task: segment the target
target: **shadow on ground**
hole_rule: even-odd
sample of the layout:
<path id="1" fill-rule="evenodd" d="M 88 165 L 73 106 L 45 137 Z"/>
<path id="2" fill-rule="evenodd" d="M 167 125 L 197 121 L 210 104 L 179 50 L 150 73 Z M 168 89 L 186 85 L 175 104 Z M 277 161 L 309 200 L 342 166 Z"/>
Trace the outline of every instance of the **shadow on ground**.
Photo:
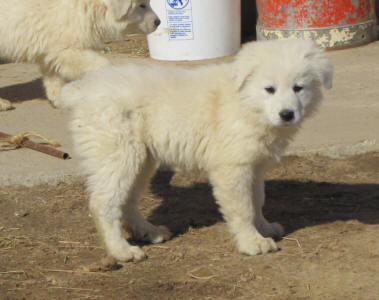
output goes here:
<path id="1" fill-rule="evenodd" d="M 41 79 L 37 79 L 32 81 L 13 85 L 7 86 L 0 88 L 0 97 L 8 100 L 12 102 L 16 102 L 30 100 L 38 98 L 46 98 L 46 97 Z"/>
<path id="2" fill-rule="evenodd" d="M 348 220 L 356 219 L 365 224 L 379 224 L 379 184 L 345 184 L 309 181 L 305 182 L 290 180 L 268 180 L 266 184 L 266 196 L 265 215 L 268 220 L 280 222 L 285 228 L 287 234 L 309 226 Z M 213 197 L 210 185 L 206 183 L 196 183 L 189 187 L 181 187 L 169 185 L 173 174 L 167 171 L 158 173 L 152 181 L 151 192 L 156 196 L 162 199 L 162 203 L 151 212 L 149 219 L 152 223 L 167 226 L 173 233 L 178 234 L 184 233 L 191 227 L 196 228 L 210 226 L 222 220 L 222 217 L 218 211 L 218 207 Z"/>

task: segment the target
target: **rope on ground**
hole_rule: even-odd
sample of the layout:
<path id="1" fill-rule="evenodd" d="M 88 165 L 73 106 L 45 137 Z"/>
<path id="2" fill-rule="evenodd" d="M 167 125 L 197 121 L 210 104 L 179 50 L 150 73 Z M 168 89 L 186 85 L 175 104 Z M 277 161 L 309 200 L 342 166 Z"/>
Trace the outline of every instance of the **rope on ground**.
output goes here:
<path id="1" fill-rule="evenodd" d="M 41 134 L 31 131 L 26 131 L 12 136 L 1 138 L 0 139 L 0 143 L 4 143 L 6 145 L 0 145 L 0 149 L 3 150 L 11 150 L 16 149 L 22 146 L 22 144 L 25 138 L 30 137 L 37 137 L 43 140 L 48 144 L 54 147 L 60 147 L 61 145 L 60 143 L 54 140 L 46 138 L 46 137 Z"/>
<path id="2" fill-rule="evenodd" d="M 69 154 L 65 152 L 59 150 L 55 148 L 61 146 L 59 142 L 49 139 L 42 135 L 38 133 L 31 131 L 27 131 L 16 135 L 12 135 L 0 132 L 0 151 L 5 151 L 19 148 L 24 147 L 44 153 L 61 159 L 66 160 L 71 158 Z M 28 137 L 31 136 L 37 137 L 44 140 L 46 143 L 40 143 L 31 141 Z M 7 145 L 1 145 L 1 143 L 5 144 Z M 50 144 L 51 146 L 45 145 Z"/>

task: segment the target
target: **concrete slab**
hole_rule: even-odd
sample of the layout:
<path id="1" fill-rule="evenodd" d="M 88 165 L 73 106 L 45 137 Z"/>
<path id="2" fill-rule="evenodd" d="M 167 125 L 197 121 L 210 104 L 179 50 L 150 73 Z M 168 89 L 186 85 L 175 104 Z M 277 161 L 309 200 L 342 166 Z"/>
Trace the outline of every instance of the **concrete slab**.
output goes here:
<path id="1" fill-rule="evenodd" d="M 379 150 L 379 42 L 356 48 L 327 52 L 335 67 L 335 80 L 333 89 L 325 92 L 325 100 L 319 112 L 313 118 L 306 121 L 301 131 L 289 148 L 288 153 L 302 155 L 317 153 L 335 157 Z M 27 149 L 22 149 L 0 152 L 0 186 L 15 184 L 32 185 L 45 182 L 54 183 L 61 181 L 75 180 L 81 174 L 78 164 L 78 158 L 73 151 L 71 138 L 68 128 L 68 111 L 55 109 L 44 98 L 42 86 L 36 66 L 24 64 L 2 64 L 0 68 L 0 97 L 15 101 L 15 110 L 0 113 L 0 131 L 10 134 L 16 134 L 23 131 L 33 130 L 58 141 L 63 145 L 61 149 L 72 156 L 71 160 L 62 160 Z M 119 64 L 131 59 L 127 54 L 111 55 L 114 64 Z M 137 62 L 148 63 L 158 63 L 146 58 L 133 59 Z"/>

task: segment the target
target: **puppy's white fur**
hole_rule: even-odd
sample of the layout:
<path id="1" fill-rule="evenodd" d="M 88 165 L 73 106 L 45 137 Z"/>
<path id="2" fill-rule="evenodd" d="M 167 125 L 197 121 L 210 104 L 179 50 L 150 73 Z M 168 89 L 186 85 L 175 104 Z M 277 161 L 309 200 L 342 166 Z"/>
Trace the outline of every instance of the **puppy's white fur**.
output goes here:
<path id="1" fill-rule="evenodd" d="M 76 149 L 84 157 L 83 164 L 88 175 L 88 184 L 90 195 L 90 208 L 103 236 L 108 253 L 120 260 L 141 260 L 145 255 L 140 248 L 129 245 L 123 236 L 121 227 L 123 223 L 136 239 L 159 242 L 169 238 L 169 231 L 154 226 L 143 219 L 137 208 L 137 202 L 160 162 L 189 170 L 203 170 L 208 174 L 216 200 L 231 232 L 236 240 L 238 251 L 253 255 L 278 250 L 272 238 L 282 236 L 284 232 L 280 224 L 267 222 L 262 213 L 265 198 L 264 191 L 264 172 L 271 162 L 279 160 L 281 154 L 297 130 L 302 119 L 315 109 L 322 97 L 321 86 L 331 87 L 332 67 L 322 52 L 311 41 L 285 41 L 255 42 L 244 45 L 233 62 L 215 65 L 208 65 L 189 70 L 176 67 L 127 65 L 119 67 L 108 67 L 67 85 L 62 89 L 61 102 L 73 109 L 72 127 Z M 279 115 L 285 110 L 294 112 L 291 120 L 284 120 Z"/>
<path id="2" fill-rule="evenodd" d="M 127 31 L 139 29 L 144 32 L 149 33 L 156 29 L 158 19 L 151 9 L 148 0 L 20 0 L 14 1 L 0 0 L 0 57 L 11 61 L 37 63 L 40 67 L 47 96 L 54 103 L 58 98 L 61 86 L 66 82 L 80 78 L 84 73 L 98 69 L 108 64 L 109 60 L 89 49 L 96 49 L 101 47 L 105 39 L 120 39 Z"/>

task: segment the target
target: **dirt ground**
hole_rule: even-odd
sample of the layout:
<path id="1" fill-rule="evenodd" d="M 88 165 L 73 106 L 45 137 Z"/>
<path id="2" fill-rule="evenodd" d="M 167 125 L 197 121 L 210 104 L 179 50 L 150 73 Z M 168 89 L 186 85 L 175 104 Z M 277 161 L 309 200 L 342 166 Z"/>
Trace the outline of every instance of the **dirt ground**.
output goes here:
<path id="1" fill-rule="evenodd" d="M 151 245 L 141 245 L 149 258 L 143 262 L 118 264 L 114 270 L 96 271 L 94 267 L 105 255 L 88 212 L 86 191 L 83 182 L 79 181 L 73 184 L 41 185 L 29 188 L 21 186 L 0 187 L 0 299 L 194 299 L 234 299 L 379 299 L 379 170 L 379 153 L 370 153 L 337 160 L 319 156 L 298 157 L 294 156 L 285 157 L 281 165 L 268 173 L 266 188 L 267 194 L 266 217 L 284 224 L 287 234 L 278 244 L 281 251 L 261 256 L 249 257 L 236 252 L 233 242 L 219 213 L 206 180 L 195 174 L 173 174 L 168 171 L 160 171 L 154 179 L 149 191 L 141 202 L 141 211 L 151 222 L 168 226 L 175 234 L 173 239 L 163 244 Z"/>

